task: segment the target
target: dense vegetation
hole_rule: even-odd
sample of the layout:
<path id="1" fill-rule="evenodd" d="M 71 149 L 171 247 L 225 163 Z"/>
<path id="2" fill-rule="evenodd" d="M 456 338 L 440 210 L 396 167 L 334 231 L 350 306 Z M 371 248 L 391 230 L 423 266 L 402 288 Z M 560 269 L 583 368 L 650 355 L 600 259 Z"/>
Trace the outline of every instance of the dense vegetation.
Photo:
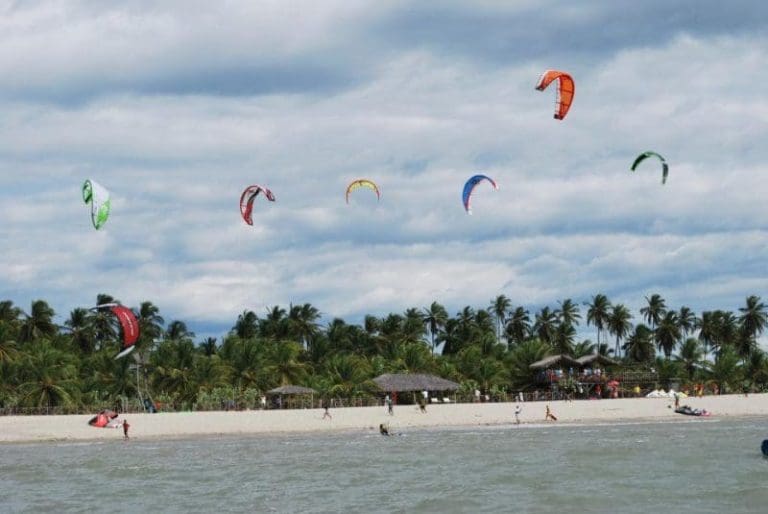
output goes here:
<path id="1" fill-rule="evenodd" d="M 54 323 L 55 311 L 44 300 L 33 301 L 27 313 L 10 301 L 0 301 L 0 406 L 8 408 L 110 406 L 122 401 L 136 401 L 138 389 L 175 408 L 210 408 L 225 397 L 249 406 L 266 390 L 284 384 L 307 385 L 328 396 L 351 397 L 373 392 L 371 378 L 386 372 L 428 372 L 459 382 L 467 392 L 479 388 L 487 392 L 531 390 L 535 386 L 530 364 L 550 354 L 568 353 L 576 357 L 598 352 L 632 366 L 656 368 L 661 382 L 712 381 L 730 390 L 748 385 L 755 390 L 768 389 L 768 359 L 756 342 L 768 324 L 766 306 L 758 296 L 750 296 L 737 312 L 717 310 L 696 314 L 686 307 L 669 308 L 660 295 L 649 296 L 636 319 L 624 305 L 611 303 L 605 295 L 598 294 L 582 306 L 567 299 L 533 313 L 499 295 L 487 308 L 477 309 L 467 306 L 451 317 L 439 303 L 383 317 L 366 316 L 361 326 L 336 319 L 321 327 L 319 310 L 310 304 L 271 308 L 263 318 L 248 310 L 239 315 L 221 343 L 213 337 L 198 342 L 182 320 L 166 322 L 153 302 L 143 302 L 135 312 L 141 328 L 136 351 L 126 359 L 112 359 L 118 348 L 117 329 L 110 315 L 79 308 L 72 310 L 62 327 Z M 582 323 L 595 332 L 595 341 L 576 341 L 577 327 Z M 114 300 L 109 295 L 99 295 L 97 304 Z"/>

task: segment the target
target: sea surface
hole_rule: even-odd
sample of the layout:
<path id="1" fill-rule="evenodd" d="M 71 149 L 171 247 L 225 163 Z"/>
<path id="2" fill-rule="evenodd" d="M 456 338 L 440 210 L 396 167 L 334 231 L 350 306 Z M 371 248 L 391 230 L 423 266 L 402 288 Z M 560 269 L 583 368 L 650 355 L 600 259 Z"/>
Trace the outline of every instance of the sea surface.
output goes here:
<path id="1" fill-rule="evenodd" d="M 371 432 L 141 441 L 63 442 L 0 445 L 0 512 L 159 512 L 176 513 L 199 512 L 408 512 L 441 513 L 509 512 L 555 513 L 768 513 L 768 462 L 759 451 L 762 440 L 768 438 L 768 419 L 712 419 L 657 423 L 634 423 L 581 426 L 570 425 L 506 426 L 469 429 L 408 430 L 389 438 Z"/>

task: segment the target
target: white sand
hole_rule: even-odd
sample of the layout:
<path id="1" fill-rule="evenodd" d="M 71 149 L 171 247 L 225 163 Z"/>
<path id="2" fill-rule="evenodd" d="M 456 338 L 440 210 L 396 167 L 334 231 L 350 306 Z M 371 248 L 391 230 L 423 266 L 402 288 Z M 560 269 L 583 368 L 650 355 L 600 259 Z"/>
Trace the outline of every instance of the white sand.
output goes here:
<path id="1" fill-rule="evenodd" d="M 119 420 L 128 419 L 130 426 L 129 434 L 132 439 L 174 438 L 219 435 L 349 431 L 364 431 L 377 430 L 379 423 L 390 423 L 395 432 L 417 427 L 508 425 L 514 423 L 515 403 L 481 403 L 477 404 L 429 404 L 426 414 L 419 412 L 418 406 L 395 406 L 393 416 L 387 415 L 385 407 L 338 408 L 329 410 L 333 419 L 323 419 L 323 409 L 137 414 L 120 415 Z M 589 400 L 521 403 L 522 411 L 520 418 L 523 424 L 564 423 L 599 423 L 630 420 L 673 421 L 689 421 L 695 418 L 674 413 L 671 407 L 673 400 L 665 398 L 655 399 L 639 398 L 635 399 Z M 65 416 L 0 416 L 0 443 L 37 441 L 86 440 L 118 440 L 124 438 L 122 429 L 90 427 L 86 422 L 94 415 L 69 415 Z M 715 418 L 749 416 L 768 416 L 768 394 L 752 394 L 747 397 L 740 395 L 709 396 L 682 399 L 681 403 L 710 411 Z M 546 404 L 559 420 L 544 422 Z"/>

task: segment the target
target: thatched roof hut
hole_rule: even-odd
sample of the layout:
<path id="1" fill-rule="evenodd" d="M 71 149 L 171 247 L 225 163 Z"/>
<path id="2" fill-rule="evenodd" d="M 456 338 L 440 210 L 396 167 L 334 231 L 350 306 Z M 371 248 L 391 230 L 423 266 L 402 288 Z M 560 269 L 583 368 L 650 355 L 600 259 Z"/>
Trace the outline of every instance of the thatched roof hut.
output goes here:
<path id="1" fill-rule="evenodd" d="M 314 389 L 301 386 L 289 385 L 278 387 L 267 392 L 268 395 L 311 395 L 317 393 Z"/>
<path id="2" fill-rule="evenodd" d="M 577 360 L 566 354 L 559 354 L 546 357 L 531 364 L 529 368 L 534 370 L 545 369 L 564 366 L 571 367 L 576 367 L 580 366 Z"/>
<path id="3" fill-rule="evenodd" d="M 403 392 L 428 391 L 433 392 L 456 391 L 459 387 L 458 383 L 437 376 L 426 374 L 416 374 L 406 373 L 404 374 L 383 374 L 373 379 L 373 381 L 382 391 L 402 393 Z"/>
<path id="4" fill-rule="evenodd" d="M 619 362 L 609 358 L 600 354 L 593 354 L 589 355 L 586 355 L 576 359 L 579 367 L 594 366 L 596 363 L 605 366 L 612 366 L 619 365 Z"/>

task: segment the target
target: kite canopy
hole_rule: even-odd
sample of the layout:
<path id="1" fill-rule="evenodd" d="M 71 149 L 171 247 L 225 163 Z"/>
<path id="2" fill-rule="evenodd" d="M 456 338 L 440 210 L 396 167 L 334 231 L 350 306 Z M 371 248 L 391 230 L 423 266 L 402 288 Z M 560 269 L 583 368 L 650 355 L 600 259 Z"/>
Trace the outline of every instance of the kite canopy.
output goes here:
<path id="1" fill-rule="evenodd" d="M 346 203 L 350 203 L 349 202 L 350 193 L 360 188 L 367 188 L 372 190 L 376 193 L 378 201 L 380 198 L 380 191 L 377 185 L 372 181 L 368 179 L 356 179 L 349 184 L 346 189 L 345 195 Z"/>
<path id="2" fill-rule="evenodd" d="M 95 416 L 88 421 L 88 424 L 94 427 L 105 428 L 109 425 L 110 421 L 118 417 L 118 414 L 111 410 L 107 409 L 100 412 Z"/>
<path id="3" fill-rule="evenodd" d="M 662 184 L 665 184 L 667 179 L 669 169 L 664 157 L 657 153 L 652 151 L 646 151 L 638 156 L 633 163 L 631 167 L 631 171 L 635 171 L 636 168 L 641 162 L 650 157 L 655 157 L 659 159 L 662 164 Z"/>
<path id="4" fill-rule="evenodd" d="M 129 354 L 134 350 L 134 346 L 139 336 L 139 327 L 137 319 L 132 310 L 122 305 L 115 303 L 100 304 L 93 309 L 97 311 L 102 311 L 106 310 L 112 313 L 117 319 L 120 325 L 122 334 L 122 349 L 115 357 L 116 360 Z"/>
<path id="5" fill-rule="evenodd" d="M 468 214 L 472 214 L 471 205 L 471 197 L 477 185 L 484 180 L 489 182 L 496 191 L 498 187 L 494 180 L 485 175 L 477 174 L 468 179 L 464 186 L 462 194 L 462 200 L 464 207 Z"/>
<path id="6" fill-rule="evenodd" d="M 558 80 L 558 86 L 556 100 L 556 106 L 554 118 L 560 120 L 564 119 L 570 108 L 575 92 L 575 84 L 571 76 L 567 73 L 555 70 L 547 70 L 541 76 L 536 86 L 537 90 L 542 91 L 548 87 L 553 81 Z"/>
<path id="7" fill-rule="evenodd" d="M 275 198 L 273 194 L 268 188 L 257 185 L 251 185 L 246 188 L 241 195 L 240 202 L 240 208 L 242 217 L 247 224 L 253 225 L 252 215 L 253 203 L 257 196 L 261 193 L 271 202 L 275 202 Z"/>
<path id="8" fill-rule="evenodd" d="M 91 205 L 91 217 L 94 228 L 98 230 L 105 224 L 109 216 L 110 210 L 110 194 L 108 190 L 93 180 L 87 179 L 82 186 L 82 194 L 84 202 Z"/>

